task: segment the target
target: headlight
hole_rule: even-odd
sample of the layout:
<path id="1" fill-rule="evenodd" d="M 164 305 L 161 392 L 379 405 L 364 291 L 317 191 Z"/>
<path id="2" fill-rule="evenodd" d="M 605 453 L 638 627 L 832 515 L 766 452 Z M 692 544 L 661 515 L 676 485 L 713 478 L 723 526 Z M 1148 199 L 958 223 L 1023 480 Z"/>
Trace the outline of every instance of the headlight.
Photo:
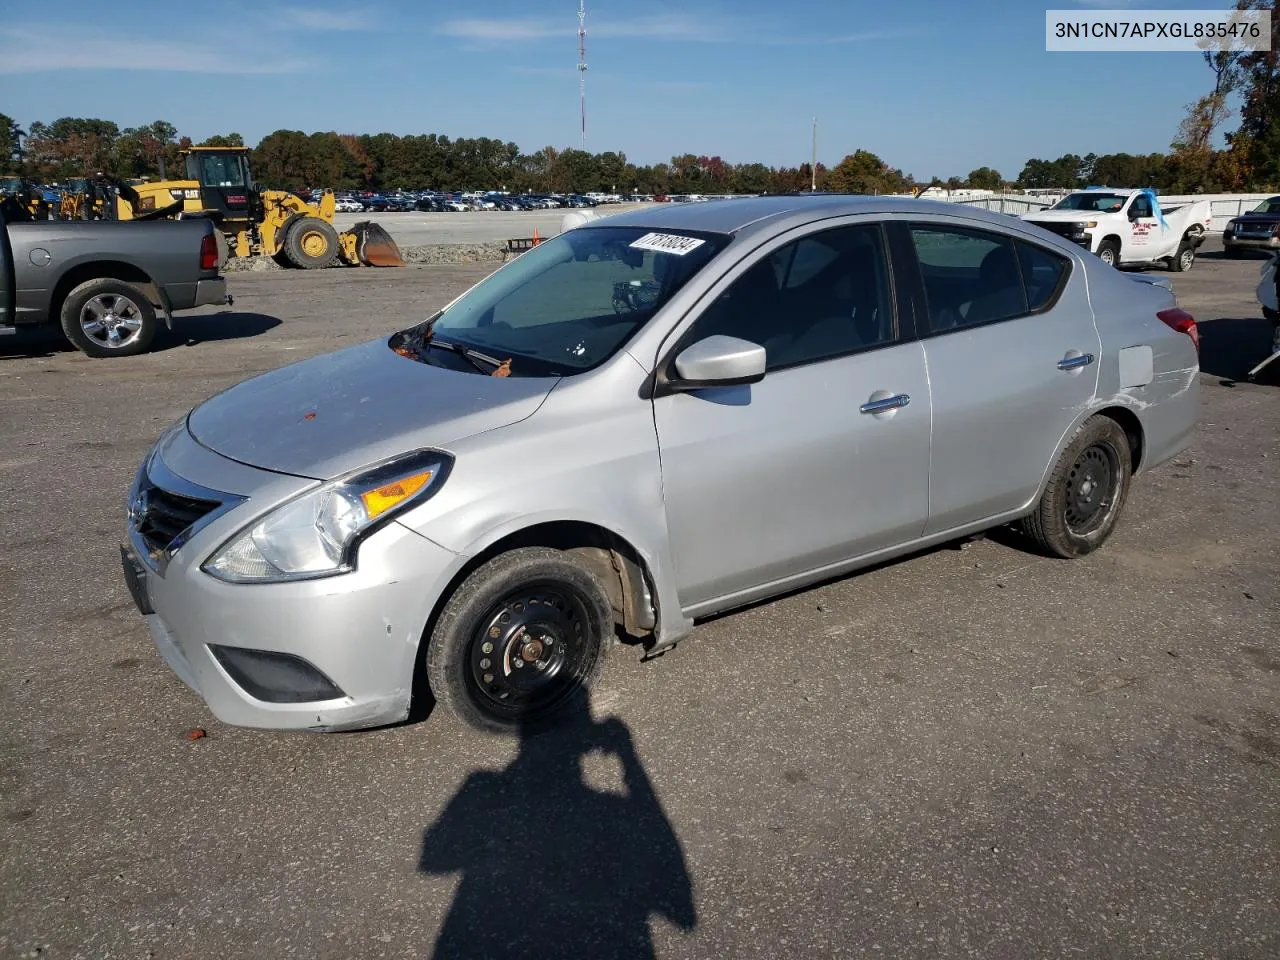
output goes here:
<path id="1" fill-rule="evenodd" d="M 322 485 L 274 509 L 223 544 L 201 568 L 207 573 L 226 582 L 268 582 L 316 578 L 346 572 L 354 568 L 355 549 L 360 541 L 402 511 L 429 498 L 442 485 L 453 460 L 437 451 L 423 451 L 396 459 L 348 477 Z"/>
<path id="2" fill-rule="evenodd" d="M 1233 219 L 1226 224 L 1225 232 L 1233 232 L 1238 225 L 1238 221 Z"/>
<path id="3" fill-rule="evenodd" d="M 1098 224 L 1097 220 L 1092 220 L 1083 224 L 1084 229 L 1089 229 L 1096 228 Z"/>

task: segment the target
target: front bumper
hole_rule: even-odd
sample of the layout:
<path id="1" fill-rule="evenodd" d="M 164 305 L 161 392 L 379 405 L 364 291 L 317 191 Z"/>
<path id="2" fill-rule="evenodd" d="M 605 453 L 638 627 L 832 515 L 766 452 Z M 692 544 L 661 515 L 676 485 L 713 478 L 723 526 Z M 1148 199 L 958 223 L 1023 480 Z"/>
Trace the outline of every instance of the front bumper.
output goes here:
<path id="1" fill-rule="evenodd" d="M 222 478 L 237 474 L 236 494 L 246 499 L 198 530 L 171 555 L 158 562 L 130 523 L 124 557 L 130 588 L 160 654 L 180 678 L 203 698 L 217 719 L 232 725 L 270 729 L 339 730 L 376 726 L 402 721 L 408 714 L 420 641 L 434 605 L 462 561 L 457 555 L 397 523 L 388 524 L 360 545 L 355 571 L 324 579 L 271 584 L 229 584 L 203 573 L 199 566 L 243 524 L 274 504 L 281 481 L 307 482 L 267 473 L 217 457 Z M 236 664 L 214 654 L 219 646 L 286 656 L 274 658 L 295 663 L 330 682 L 334 697 L 302 701 L 278 684 L 279 669 L 254 678 L 277 686 L 267 690 L 234 674 L 253 653 Z M 258 500 L 249 490 L 254 474 L 265 474 L 264 488 L 273 491 Z M 172 468 L 162 464 L 153 470 L 172 482 Z M 216 457 L 207 451 L 194 456 L 189 451 L 177 461 Z"/>

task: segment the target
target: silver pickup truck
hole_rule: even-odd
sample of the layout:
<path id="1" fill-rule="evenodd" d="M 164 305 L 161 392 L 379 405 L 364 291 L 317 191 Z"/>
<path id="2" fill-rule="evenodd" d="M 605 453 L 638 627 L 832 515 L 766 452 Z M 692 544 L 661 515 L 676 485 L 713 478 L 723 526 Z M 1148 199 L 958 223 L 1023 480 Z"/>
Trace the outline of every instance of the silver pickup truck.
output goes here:
<path id="1" fill-rule="evenodd" d="M 172 329 L 172 313 L 202 305 L 231 303 L 224 278 L 219 275 L 220 257 L 213 224 L 207 219 L 144 222 L 70 221 L 6 222 L 0 213 L 0 334 L 19 334 L 25 329 L 57 322 L 73 346 L 92 357 L 127 356 L 147 351 L 162 319 Z"/>

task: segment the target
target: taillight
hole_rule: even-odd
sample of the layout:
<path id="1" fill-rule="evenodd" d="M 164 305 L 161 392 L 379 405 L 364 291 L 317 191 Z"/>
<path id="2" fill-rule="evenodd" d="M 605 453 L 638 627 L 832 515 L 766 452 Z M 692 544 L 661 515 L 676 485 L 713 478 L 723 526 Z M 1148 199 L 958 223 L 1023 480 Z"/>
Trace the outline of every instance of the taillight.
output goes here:
<path id="1" fill-rule="evenodd" d="M 211 233 L 202 238 L 200 254 L 200 267 L 201 271 L 216 270 L 218 267 L 218 251 L 215 238 Z"/>
<path id="2" fill-rule="evenodd" d="M 1157 317 L 1172 329 L 1190 337 L 1198 353 L 1200 346 L 1200 339 L 1197 324 L 1193 316 L 1180 308 L 1173 308 L 1158 312 Z"/>

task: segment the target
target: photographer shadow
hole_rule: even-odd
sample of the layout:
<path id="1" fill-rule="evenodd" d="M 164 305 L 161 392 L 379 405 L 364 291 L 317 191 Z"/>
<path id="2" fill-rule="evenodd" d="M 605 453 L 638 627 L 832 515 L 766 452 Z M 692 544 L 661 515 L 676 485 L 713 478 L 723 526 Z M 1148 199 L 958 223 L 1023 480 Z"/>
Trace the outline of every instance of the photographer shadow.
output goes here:
<path id="1" fill-rule="evenodd" d="M 655 913 L 687 931 L 697 923 L 692 887 L 681 846 L 641 763 L 627 726 L 616 718 L 593 722 L 584 695 L 551 730 L 521 730 L 519 754 L 504 770 L 473 772 L 423 838 L 418 870 L 433 874 L 462 873 L 462 881 L 435 943 L 435 958 L 589 957 L 646 960 L 655 956 L 648 918 Z M 611 756 L 620 764 L 622 792 L 600 789 L 587 782 L 586 773 Z"/>

